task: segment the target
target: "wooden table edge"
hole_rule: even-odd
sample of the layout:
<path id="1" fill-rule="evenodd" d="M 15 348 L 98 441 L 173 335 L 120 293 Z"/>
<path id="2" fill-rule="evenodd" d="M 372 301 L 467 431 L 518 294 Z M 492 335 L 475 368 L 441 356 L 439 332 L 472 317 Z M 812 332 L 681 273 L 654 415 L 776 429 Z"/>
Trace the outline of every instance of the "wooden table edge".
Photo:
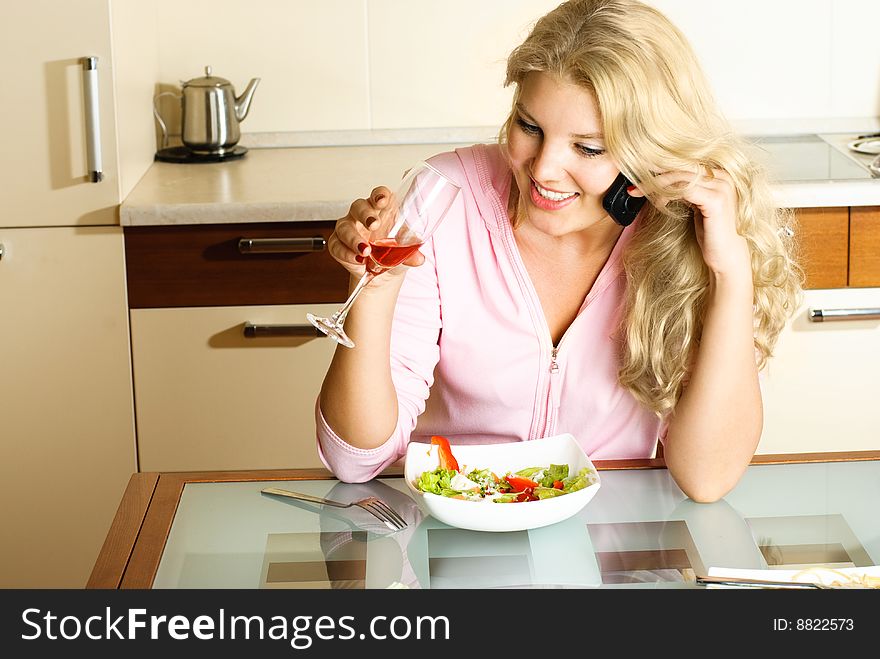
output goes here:
<path id="1" fill-rule="evenodd" d="M 118 589 L 124 575 L 132 552 L 135 546 L 159 478 L 160 474 L 137 472 L 131 475 L 118 508 L 87 583 L 86 589 Z"/>

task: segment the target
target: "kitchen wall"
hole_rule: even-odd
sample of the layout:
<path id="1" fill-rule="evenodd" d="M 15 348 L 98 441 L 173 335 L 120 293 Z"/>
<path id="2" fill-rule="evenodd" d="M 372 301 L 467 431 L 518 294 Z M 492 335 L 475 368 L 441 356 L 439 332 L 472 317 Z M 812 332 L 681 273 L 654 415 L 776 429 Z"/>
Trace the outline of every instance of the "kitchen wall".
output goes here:
<path id="1" fill-rule="evenodd" d="M 261 77 L 250 114 L 241 128 L 245 133 L 303 131 L 391 129 L 448 126 L 497 126 L 509 107 L 510 90 L 502 88 L 506 55 L 527 33 L 533 21 L 557 4 L 557 0 L 294 0 L 158 0 L 159 82 L 169 85 L 200 75 L 209 63 L 215 74 L 229 79 L 239 92 L 251 77 Z M 873 26 L 880 24 L 880 4 L 874 0 L 653 0 L 652 4 L 668 14 L 690 38 L 712 80 L 718 98 L 728 116 L 744 125 L 770 125 L 782 131 L 808 127 L 820 119 L 880 117 L 880 44 Z"/>
<path id="2" fill-rule="evenodd" d="M 153 161 L 155 139 L 152 115 L 152 91 L 156 81 L 160 79 L 158 68 L 158 14 L 156 0 L 113 0 L 110 4 L 111 32 L 115 89 L 117 137 L 116 142 L 118 152 L 120 199 L 124 199 Z"/>

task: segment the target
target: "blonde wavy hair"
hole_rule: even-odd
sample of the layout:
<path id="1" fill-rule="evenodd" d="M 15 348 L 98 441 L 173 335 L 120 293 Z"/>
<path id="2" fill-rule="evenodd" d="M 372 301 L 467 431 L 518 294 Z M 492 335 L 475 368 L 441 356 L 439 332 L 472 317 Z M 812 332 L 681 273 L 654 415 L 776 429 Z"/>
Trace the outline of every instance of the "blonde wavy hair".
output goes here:
<path id="1" fill-rule="evenodd" d="M 662 197 L 673 200 L 662 208 L 645 203 L 623 259 L 627 281 L 625 307 L 620 335 L 623 343 L 619 382 L 660 417 L 670 414 L 679 399 L 701 337 L 711 278 L 696 238 L 693 209 L 682 200 L 683 190 L 658 186 L 652 175 L 660 171 L 722 169 L 731 176 L 738 194 L 738 233 L 746 239 L 750 250 L 754 289 L 754 341 L 758 368 L 764 368 L 783 327 L 799 303 L 803 276 L 796 262 L 790 211 L 775 206 L 767 174 L 749 155 L 749 145 L 736 135 L 719 110 L 695 55 L 683 34 L 660 12 L 635 0 L 568 0 L 540 19 L 524 42 L 508 58 L 505 86 L 515 84 L 513 108 L 498 137 L 504 145 L 513 125 L 522 84 L 528 72 L 547 72 L 593 92 L 601 112 L 606 150 L 629 180 L 637 181 L 650 200 Z M 518 225 L 524 209 L 520 203 L 514 210 L 514 227 Z"/>

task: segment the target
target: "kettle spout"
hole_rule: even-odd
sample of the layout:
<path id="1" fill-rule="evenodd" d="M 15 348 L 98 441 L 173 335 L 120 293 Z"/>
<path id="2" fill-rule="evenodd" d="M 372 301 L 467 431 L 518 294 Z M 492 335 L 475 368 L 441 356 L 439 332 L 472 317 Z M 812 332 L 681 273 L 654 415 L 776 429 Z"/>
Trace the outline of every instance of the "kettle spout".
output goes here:
<path id="1" fill-rule="evenodd" d="M 241 95 L 236 97 L 234 107 L 236 119 L 240 122 L 244 120 L 248 113 L 254 92 L 261 78 L 253 78 L 249 83 Z"/>

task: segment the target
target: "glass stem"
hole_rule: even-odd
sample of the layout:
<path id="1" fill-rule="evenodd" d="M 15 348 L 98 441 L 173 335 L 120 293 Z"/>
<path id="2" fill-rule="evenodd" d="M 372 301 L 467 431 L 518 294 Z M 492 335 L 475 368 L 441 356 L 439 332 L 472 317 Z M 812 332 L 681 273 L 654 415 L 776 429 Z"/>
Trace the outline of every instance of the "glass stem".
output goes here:
<path id="1" fill-rule="evenodd" d="M 344 322 L 347 315 L 351 307 L 363 288 L 374 278 L 374 275 L 367 270 L 357 284 L 342 307 L 338 311 L 334 313 L 331 319 L 337 326 L 341 326 Z"/>

